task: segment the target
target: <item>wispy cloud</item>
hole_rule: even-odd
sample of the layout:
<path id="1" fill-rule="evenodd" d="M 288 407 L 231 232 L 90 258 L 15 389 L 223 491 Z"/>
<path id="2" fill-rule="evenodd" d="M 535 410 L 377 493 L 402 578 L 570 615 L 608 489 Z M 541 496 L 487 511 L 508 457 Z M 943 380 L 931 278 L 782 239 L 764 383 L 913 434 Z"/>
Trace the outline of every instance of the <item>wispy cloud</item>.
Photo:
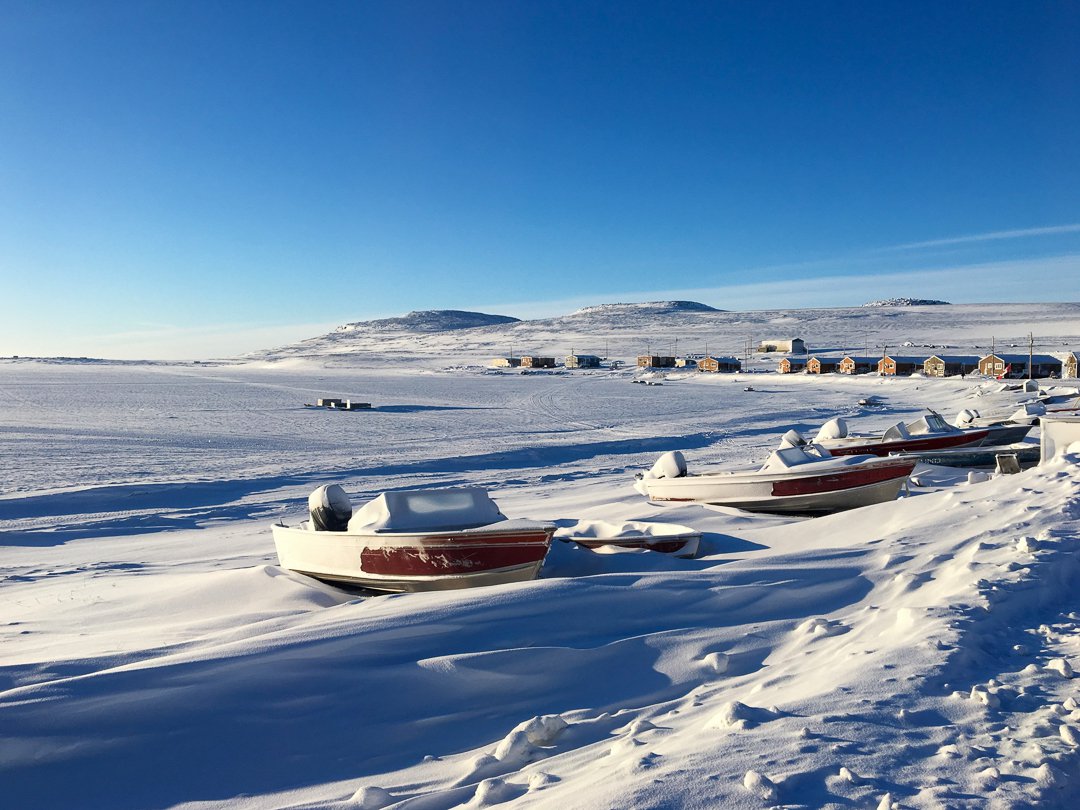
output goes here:
<path id="1" fill-rule="evenodd" d="M 644 291 L 613 291 L 602 295 L 580 296 L 549 301 L 504 302 L 478 305 L 484 311 L 497 311 L 529 319 L 562 315 L 581 307 L 601 303 L 659 300 L 697 300 L 721 309 L 738 310 L 759 310 L 858 306 L 870 300 L 901 296 L 944 299 L 959 303 L 976 303 L 1080 300 L 1080 283 L 1063 283 L 1063 279 L 1080 279 L 1080 253 L 1028 260 L 1013 260 L 886 271 L 872 274 L 849 275 L 835 274 L 810 278 L 767 280 L 718 286 Z"/>
<path id="2" fill-rule="evenodd" d="M 900 251 L 1003 240 L 1080 233 L 1080 224 L 1063 225 L 998 231 L 918 242 L 907 243 L 880 248 L 876 252 L 883 252 Z"/>

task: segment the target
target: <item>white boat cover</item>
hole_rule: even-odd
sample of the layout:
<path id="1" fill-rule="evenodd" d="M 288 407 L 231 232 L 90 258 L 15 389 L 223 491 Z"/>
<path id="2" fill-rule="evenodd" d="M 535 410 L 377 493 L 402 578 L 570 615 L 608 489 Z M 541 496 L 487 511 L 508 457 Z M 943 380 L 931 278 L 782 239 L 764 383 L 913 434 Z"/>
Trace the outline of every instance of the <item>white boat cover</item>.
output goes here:
<path id="1" fill-rule="evenodd" d="M 507 520 L 484 489 L 476 487 L 430 490 L 398 491 L 382 493 L 355 512 L 348 524 L 349 533 L 436 531 L 469 529 Z"/>

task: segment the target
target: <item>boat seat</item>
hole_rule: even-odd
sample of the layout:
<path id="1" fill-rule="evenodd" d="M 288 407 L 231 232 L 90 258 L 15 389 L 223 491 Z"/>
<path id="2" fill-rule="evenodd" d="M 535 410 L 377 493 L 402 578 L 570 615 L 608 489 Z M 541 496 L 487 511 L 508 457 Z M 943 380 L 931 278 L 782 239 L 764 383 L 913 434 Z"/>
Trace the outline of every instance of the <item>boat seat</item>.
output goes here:
<path id="1" fill-rule="evenodd" d="M 883 436 L 883 441 L 897 441 L 912 438 L 905 423 L 899 422 L 886 430 Z"/>
<path id="2" fill-rule="evenodd" d="M 865 455 L 835 456 L 830 455 L 826 449 L 814 444 L 810 444 L 804 447 L 783 447 L 771 453 L 769 457 L 758 472 L 781 472 L 792 468 L 815 464 L 825 464 L 829 467 L 847 466 L 860 463 L 872 457 Z"/>

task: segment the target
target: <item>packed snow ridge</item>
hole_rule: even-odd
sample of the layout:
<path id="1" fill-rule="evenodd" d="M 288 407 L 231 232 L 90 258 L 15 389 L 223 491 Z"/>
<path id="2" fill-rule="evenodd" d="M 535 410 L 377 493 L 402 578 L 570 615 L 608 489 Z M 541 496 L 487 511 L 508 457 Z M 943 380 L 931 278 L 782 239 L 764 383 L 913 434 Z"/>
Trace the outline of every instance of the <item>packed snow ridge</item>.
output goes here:
<path id="1" fill-rule="evenodd" d="M 656 301 L 652 302 L 603 304 L 585 307 L 575 311 L 572 316 L 603 314 L 628 314 L 655 313 L 660 314 L 686 312 L 719 312 L 723 311 L 702 303 L 691 301 Z"/>
<path id="2" fill-rule="evenodd" d="M 865 303 L 863 307 L 896 307 L 917 306 L 940 305 L 950 305 L 950 302 L 932 299 L 921 299 L 902 297 L 877 300 Z"/>
<path id="3" fill-rule="evenodd" d="M 409 312 L 406 316 L 350 323 L 339 327 L 336 332 L 348 332 L 360 330 L 404 330 L 426 332 L 439 332 L 519 322 L 520 319 L 508 316 L 456 310 L 426 310 Z"/>

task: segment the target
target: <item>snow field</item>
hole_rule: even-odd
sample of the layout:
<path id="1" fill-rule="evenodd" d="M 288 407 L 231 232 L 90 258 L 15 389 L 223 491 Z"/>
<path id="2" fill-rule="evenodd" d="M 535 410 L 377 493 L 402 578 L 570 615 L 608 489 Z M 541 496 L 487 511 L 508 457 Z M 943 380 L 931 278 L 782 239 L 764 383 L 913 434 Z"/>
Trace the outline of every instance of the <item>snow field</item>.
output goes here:
<path id="1" fill-rule="evenodd" d="M 692 506 L 656 508 L 632 491 L 631 476 L 664 449 L 686 449 L 691 469 L 763 457 L 784 428 L 812 429 L 839 414 L 857 429 L 883 427 L 932 405 L 949 416 L 962 406 L 1009 414 L 1018 395 L 971 381 L 761 376 L 750 394 L 736 378 L 670 375 L 663 387 L 631 386 L 626 375 L 507 376 L 319 368 L 301 363 L 287 369 L 21 368 L 2 383 L 11 407 L 0 427 L 22 447 L 0 498 L 0 789 L 15 807 L 641 807 L 1072 807 L 1080 764 L 1080 699 L 1071 670 L 1078 667 L 1080 456 L 989 482 L 922 489 L 897 502 L 813 520 L 793 520 Z M 357 500 L 383 489 L 421 485 L 486 484 L 510 517 L 668 521 L 702 530 L 702 557 L 686 561 L 646 552 L 598 553 L 556 542 L 537 582 L 460 592 L 364 598 L 278 569 L 268 523 L 300 514 L 310 488 L 336 480 Z M 378 405 L 372 415 L 308 412 L 297 401 L 319 393 L 365 396 Z M 869 393 L 885 398 L 882 410 L 852 404 Z M 202 453 L 202 436 L 228 449 Z"/>

